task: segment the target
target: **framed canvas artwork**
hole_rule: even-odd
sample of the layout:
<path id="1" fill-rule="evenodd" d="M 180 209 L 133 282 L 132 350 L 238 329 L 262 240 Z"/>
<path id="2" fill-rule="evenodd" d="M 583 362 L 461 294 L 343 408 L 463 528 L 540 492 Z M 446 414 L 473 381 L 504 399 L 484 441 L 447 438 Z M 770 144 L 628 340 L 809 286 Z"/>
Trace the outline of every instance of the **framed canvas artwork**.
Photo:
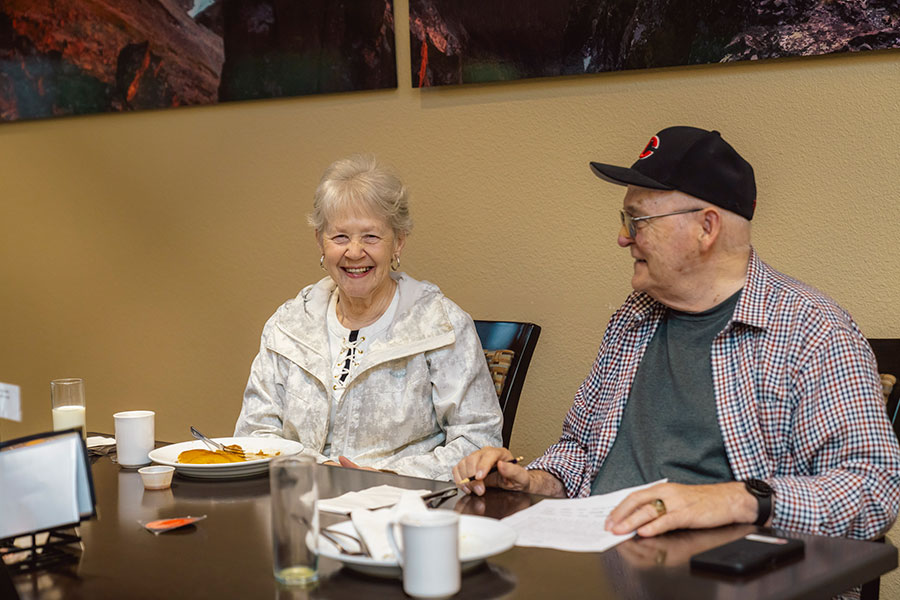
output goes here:
<path id="1" fill-rule="evenodd" d="M 476 3 L 457 0 L 409 0 L 412 86 L 421 87 L 676 66 L 900 48 L 900 13 L 895 0 L 645 0 L 484 0 Z"/>
<path id="2" fill-rule="evenodd" d="M 350 3 L 319 0 L 5 0 L 0 3 L 0 121 L 11 121 L 69 115 L 154 109 L 232 101 L 397 87 L 393 10 L 392 0 L 354 0 Z"/>

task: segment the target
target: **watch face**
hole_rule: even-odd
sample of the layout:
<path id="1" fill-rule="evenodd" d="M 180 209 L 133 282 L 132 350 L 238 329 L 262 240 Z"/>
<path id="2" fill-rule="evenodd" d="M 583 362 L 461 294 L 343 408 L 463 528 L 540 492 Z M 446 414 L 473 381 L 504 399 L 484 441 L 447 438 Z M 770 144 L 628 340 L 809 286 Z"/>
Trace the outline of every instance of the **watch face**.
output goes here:
<path id="1" fill-rule="evenodd" d="M 749 491 L 756 496 L 761 497 L 770 496 L 774 494 L 774 490 L 764 481 L 757 479 L 749 479 L 744 482 L 747 489 Z"/>

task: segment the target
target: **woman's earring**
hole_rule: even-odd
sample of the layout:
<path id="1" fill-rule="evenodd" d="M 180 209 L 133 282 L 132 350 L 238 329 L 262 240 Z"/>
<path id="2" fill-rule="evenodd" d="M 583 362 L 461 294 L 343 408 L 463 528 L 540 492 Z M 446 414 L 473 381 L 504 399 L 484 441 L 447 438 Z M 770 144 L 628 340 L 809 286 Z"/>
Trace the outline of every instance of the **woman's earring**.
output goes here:
<path id="1" fill-rule="evenodd" d="M 327 271 L 324 266 L 324 254 L 322 254 L 320 260 L 320 268 L 323 270 Z"/>
<path id="2" fill-rule="evenodd" d="M 391 269 L 392 271 L 396 271 L 399 269 L 400 265 L 400 260 L 399 256 L 394 256 L 391 265 Z M 396 264 L 394 262 L 395 260 Z"/>

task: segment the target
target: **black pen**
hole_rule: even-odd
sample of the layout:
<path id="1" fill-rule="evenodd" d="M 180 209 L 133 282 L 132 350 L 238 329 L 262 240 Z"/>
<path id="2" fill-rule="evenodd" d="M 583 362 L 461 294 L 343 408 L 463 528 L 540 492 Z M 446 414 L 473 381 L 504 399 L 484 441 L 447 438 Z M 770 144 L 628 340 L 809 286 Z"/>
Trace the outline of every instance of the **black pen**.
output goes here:
<path id="1" fill-rule="evenodd" d="M 508 462 L 512 464 L 516 464 L 524 459 L 524 456 L 519 456 L 509 461 L 503 461 Z M 464 484 L 472 482 L 472 478 L 465 478 L 459 482 L 459 484 Z M 488 473 L 489 474 L 497 471 L 497 467 L 496 465 L 490 469 Z"/>

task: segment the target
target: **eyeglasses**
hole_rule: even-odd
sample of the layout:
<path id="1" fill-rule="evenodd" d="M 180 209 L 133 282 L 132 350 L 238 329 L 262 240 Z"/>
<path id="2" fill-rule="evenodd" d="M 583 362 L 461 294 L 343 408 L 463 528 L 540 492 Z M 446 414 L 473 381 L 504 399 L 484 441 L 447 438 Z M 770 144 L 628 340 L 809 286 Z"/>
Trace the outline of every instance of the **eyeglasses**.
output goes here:
<path id="1" fill-rule="evenodd" d="M 701 211 L 704 208 L 695 208 L 693 209 L 688 209 L 662 214 L 638 217 L 634 217 L 624 211 L 620 210 L 620 214 L 622 225 L 624 225 L 629 236 L 633 240 L 636 236 L 637 231 L 635 223 L 642 221 L 664 217 Z"/>

